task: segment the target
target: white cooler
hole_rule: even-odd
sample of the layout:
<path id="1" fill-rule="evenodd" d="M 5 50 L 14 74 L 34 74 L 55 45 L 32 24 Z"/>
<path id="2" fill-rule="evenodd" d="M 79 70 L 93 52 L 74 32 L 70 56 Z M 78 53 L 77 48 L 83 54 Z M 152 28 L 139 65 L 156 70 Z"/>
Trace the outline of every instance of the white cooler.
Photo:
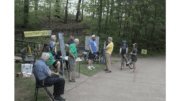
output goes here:
<path id="1" fill-rule="evenodd" d="M 24 73 L 31 75 L 32 75 L 33 65 L 34 64 L 21 64 L 21 72 Z"/>

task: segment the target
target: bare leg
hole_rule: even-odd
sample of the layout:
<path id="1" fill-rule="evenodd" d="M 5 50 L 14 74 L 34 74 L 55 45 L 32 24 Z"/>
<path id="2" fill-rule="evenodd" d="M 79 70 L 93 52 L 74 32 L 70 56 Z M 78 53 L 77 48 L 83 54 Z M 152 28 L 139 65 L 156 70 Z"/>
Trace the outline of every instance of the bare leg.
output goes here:
<path id="1" fill-rule="evenodd" d="M 136 64 L 133 60 L 133 62 L 134 72 L 136 69 Z"/>
<path id="2" fill-rule="evenodd" d="M 91 64 L 91 60 L 89 58 L 88 62 L 88 66 L 92 65 Z"/>
<path id="3" fill-rule="evenodd" d="M 128 60 L 125 54 L 124 56 L 125 58 L 128 63 Z"/>
<path id="4" fill-rule="evenodd" d="M 59 60 L 56 64 L 58 72 L 60 71 L 60 63 Z"/>

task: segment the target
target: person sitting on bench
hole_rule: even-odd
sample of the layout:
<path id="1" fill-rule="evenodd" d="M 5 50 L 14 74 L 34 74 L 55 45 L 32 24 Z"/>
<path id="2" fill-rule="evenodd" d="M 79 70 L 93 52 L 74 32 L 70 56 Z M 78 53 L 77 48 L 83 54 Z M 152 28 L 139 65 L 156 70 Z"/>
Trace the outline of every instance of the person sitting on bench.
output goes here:
<path id="1" fill-rule="evenodd" d="M 54 89 L 53 96 L 54 94 L 54 99 L 61 101 L 65 101 L 65 99 L 60 96 L 63 94 L 64 94 L 65 82 L 66 81 L 62 78 L 59 78 L 60 75 L 59 74 L 49 70 L 46 64 L 46 63 L 50 57 L 51 56 L 47 53 L 43 52 L 41 56 L 41 59 L 35 62 L 33 70 L 34 75 L 36 76 L 37 80 L 42 82 L 42 84 L 47 85 L 54 85 Z"/>

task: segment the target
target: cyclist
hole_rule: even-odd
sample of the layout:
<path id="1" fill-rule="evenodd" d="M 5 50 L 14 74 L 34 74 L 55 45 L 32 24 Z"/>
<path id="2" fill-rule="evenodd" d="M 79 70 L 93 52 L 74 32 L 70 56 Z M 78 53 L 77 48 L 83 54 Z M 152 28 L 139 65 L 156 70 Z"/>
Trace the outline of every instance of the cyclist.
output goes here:
<path id="1" fill-rule="evenodd" d="M 128 45 L 126 45 L 126 40 L 123 40 L 122 42 L 122 46 L 120 48 L 120 54 L 122 54 L 122 60 L 123 64 L 122 68 L 124 68 L 124 57 L 126 59 L 127 63 L 125 64 L 129 64 L 128 60 L 126 56 L 126 55 L 128 52 Z"/>
<path id="2" fill-rule="evenodd" d="M 132 56 L 131 58 L 133 63 L 134 70 L 132 71 L 135 72 L 136 68 L 137 55 L 137 53 L 138 49 L 137 51 L 138 44 L 136 43 L 133 44 L 133 48 L 132 52 L 129 53 L 133 55 Z"/>

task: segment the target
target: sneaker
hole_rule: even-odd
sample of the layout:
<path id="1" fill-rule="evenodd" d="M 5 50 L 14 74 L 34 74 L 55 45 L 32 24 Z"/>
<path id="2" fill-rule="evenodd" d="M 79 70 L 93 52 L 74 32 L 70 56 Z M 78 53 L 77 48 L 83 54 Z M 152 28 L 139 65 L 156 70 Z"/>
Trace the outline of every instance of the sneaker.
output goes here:
<path id="1" fill-rule="evenodd" d="M 123 66 L 122 68 L 124 68 Z"/>
<path id="2" fill-rule="evenodd" d="M 57 100 L 61 101 L 65 101 L 65 99 L 60 96 L 58 97 L 55 96 L 54 99 Z"/>
<path id="3" fill-rule="evenodd" d="M 129 60 L 128 62 L 125 64 L 129 64 Z"/>
<path id="4" fill-rule="evenodd" d="M 68 81 L 70 82 L 76 82 L 76 80 L 74 79 L 70 80 Z"/>
<path id="5" fill-rule="evenodd" d="M 106 71 L 106 73 L 111 73 L 111 71 Z"/>
<path id="6" fill-rule="evenodd" d="M 91 69 L 94 69 L 96 67 L 92 66 L 91 65 Z"/>
<path id="7" fill-rule="evenodd" d="M 88 66 L 87 69 L 92 70 L 90 66 Z"/>

